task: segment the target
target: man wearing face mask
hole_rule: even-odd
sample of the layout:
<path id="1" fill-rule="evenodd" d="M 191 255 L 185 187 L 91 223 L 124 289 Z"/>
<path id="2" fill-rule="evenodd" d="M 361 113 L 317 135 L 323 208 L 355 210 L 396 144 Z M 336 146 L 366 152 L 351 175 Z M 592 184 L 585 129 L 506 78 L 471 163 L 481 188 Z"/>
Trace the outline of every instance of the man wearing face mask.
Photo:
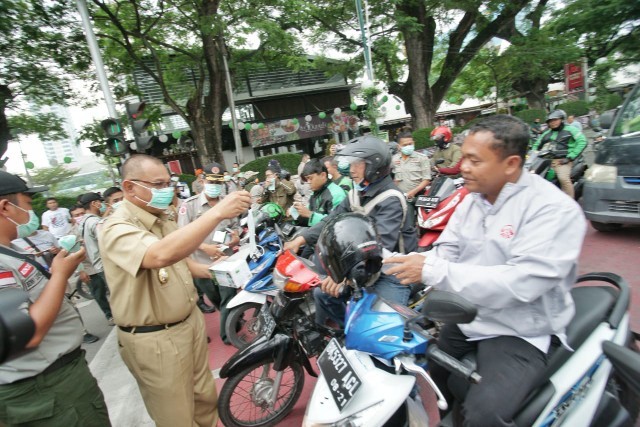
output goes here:
<path id="1" fill-rule="evenodd" d="M 102 193 L 105 202 L 107 206 L 107 208 L 103 216 L 103 219 L 107 217 L 115 211 L 121 204 L 124 196 L 122 190 L 118 187 L 110 187 Z"/>
<path id="2" fill-rule="evenodd" d="M 284 245 L 284 249 L 297 252 L 302 245 L 314 246 L 327 220 L 338 214 L 346 212 L 361 212 L 376 220 L 382 246 L 390 252 L 410 253 L 417 248 L 417 236 L 414 220 L 407 215 L 406 199 L 389 176 L 391 168 L 391 156 L 388 145 L 384 141 L 372 136 L 363 136 L 350 141 L 336 156 L 339 162 L 343 160 L 349 162 L 351 176 L 354 183 L 354 187 L 340 205 L 336 208 L 319 223 L 303 232 L 297 237 Z M 314 292 L 314 298 L 316 302 L 316 322 L 322 324 L 329 319 L 343 327 L 346 303 L 349 297 L 348 290 L 328 277 Z M 393 277 L 382 274 L 371 278 L 371 283 L 366 284 L 374 287 L 382 297 L 405 305 L 410 295 L 410 288 L 401 284 Z"/>
<path id="3" fill-rule="evenodd" d="M 227 196 L 193 222 L 179 229 L 175 221 L 169 218 L 167 210 L 174 197 L 174 192 L 167 169 L 159 159 L 139 154 L 127 158 L 122 167 L 124 202 L 105 222 L 99 242 L 105 273 L 111 292 L 111 305 L 117 326 L 119 349 L 123 360 L 138 383 L 147 411 L 158 427 L 185 425 L 211 426 L 217 424 L 217 395 L 214 381 L 208 362 L 207 338 L 203 315 L 196 306 L 197 294 L 192 278 L 210 278 L 210 272 L 207 265 L 197 263 L 188 257 L 198 249 L 204 240 L 223 220 L 235 218 L 245 212 L 251 203 L 248 192 L 238 191 Z"/>
<path id="4" fill-rule="evenodd" d="M 106 212 L 107 208 L 106 203 L 98 193 L 87 193 L 82 195 L 79 202 L 85 209 L 86 216 L 80 227 L 79 233 L 82 237 L 87 251 L 87 257 L 93 267 L 94 274 L 89 274 L 90 286 L 91 292 L 100 308 L 103 312 L 110 326 L 114 325 L 113 317 L 107 294 L 107 287 L 102 260 L 99 249 L 98 240 L 98 226 L 101 220 L 101 216 Z"/>
<path id="5" fill-rule="evenodd" d="M 89 369 L 81 347 L 83 330 L 79 315 L 65 296 L 67 282 L 85 255 L 83 247 L 77 252 L 69 254 L 66 250 L 62 250 L 53 258 L 50 273 L 35 260 L 24 253 L 9 248 L 12 240 L 29 236 L 39 227 L 39 220 L 32 210 L 31 198 L 34 193 L 46 190 L 46 187 L 28 188 L 23 179 L 0 170 L 0 298 L 5 298 L 5 291 L 16 288 L 28 292 L 28 299 L 21 308 L 35 322 L 35 333 L 27 345 L 28 349 L 38 349 L 23 354 L 0 365 L 0 425 L 78 425 L 111 426 L 103 395 Z M 76 423 L 69 423 L 72 415 Z"/>
<path id="6" fill-rule="evenodd" d="M 223 197 L 222 193 L 224 182 L 222 175 L 211 174 L 207 176 L 202 193 L 184 201 L 178 213 L 178 226 L 183 227 L 193 222 L 218 204 Z M 208 266 L 221 257 L 225 255 L 223 245 L 232 248 L 240 242 L 237 232 L 230 233 L 225 241 L 215 241 L 216 233 L 226 233 L 225 229 L 235 229 L 238 225 L 237 218 L 222 220 L 213 231 L 206 237 L 204 241 L 191 256 L 194 262 Z M 229 344 L 226 334 L 225 324 L 228 313 L 227 304 L 236 294 L 236 288 L 220 286 L 211 278 L 194 278 L 195 284 L 199 291 L 206 295 L 209 299 L 220 311 L 220 336 L 225 344 Z"/>
<path id="7" fill-rule="evenodd" d="M 439 126 L 432 131 L 431 135 L 431 139 L 435 141 L 436 146 L 436 150 L 432 157 L 431 162 L 433 165 L 434 171 L 446 175 L 456 176 L 460 175 L 460 168 L 462 160 L 462 152 L 459 146 L 451 143 L 453 135 L 449 127 L 445 126 Z M 443 160 L 443 163 L 437 164 L 437 160 Z"/>
<path id="8" fill-rule="evenodd" d="M 411 132 L 404 131 L 398 137 L 398 146 L 399 152 L 392 157 L 392 170 L 394 174 L 394 181 L 398 187 L 405 195 L 409 202 L 410 212 L 410 217 L 413 217 L 413 207 L 412 203 L 415 197 L 422 192 L 431 180 L 431 171 L 429 157 L 415 152 L 415 144 Z"/>

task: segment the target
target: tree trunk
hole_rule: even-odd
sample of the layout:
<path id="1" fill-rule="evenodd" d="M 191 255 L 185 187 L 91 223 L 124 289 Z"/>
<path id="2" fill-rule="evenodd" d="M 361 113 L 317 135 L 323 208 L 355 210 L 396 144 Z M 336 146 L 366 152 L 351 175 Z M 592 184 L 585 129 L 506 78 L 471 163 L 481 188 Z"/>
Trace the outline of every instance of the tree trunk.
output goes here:
<path id="1" fill-rule="evenodd" d="M 3 157 L 8 147 L 8 143 L 11 139 L 10 131 L 6 114 L 6 110 L 9 103 L 12 99 L 12 94 L 10 88 L 6 85 L 0 85 L 0 159 Z"/>
<path id="2" fill-rule="evenodd" d="M 414 26 L 405 26 L 401 28 L 406 52 L 409 73 L 406 84 L 404 85 L 401 97 L 409 109 L 413 119 L 414 130 L 432 126 L 434 115 L 438 105 L 434 105 L 433 95 L 428 83 L 428 80 L 433 58 L 433 48 L 435 37 L 436 23 L 432 16 L 428 15 L 425 2 L 405 1 L 397 5 L 397 12 L 402 15 L 414 17 L 423 28 L 418 32 Z"/>
<path id="3" fill-rule="evenodd" d="M 545 95 L 548 88 L 549 80 L 544 78 L 538 77 L 537 78 L 527 79 L 521 79 L 513 83 L 513 88 L 518 92 L 524 94 L 527 100 L 528 108 L 533 109 L 546 109 Z"/>

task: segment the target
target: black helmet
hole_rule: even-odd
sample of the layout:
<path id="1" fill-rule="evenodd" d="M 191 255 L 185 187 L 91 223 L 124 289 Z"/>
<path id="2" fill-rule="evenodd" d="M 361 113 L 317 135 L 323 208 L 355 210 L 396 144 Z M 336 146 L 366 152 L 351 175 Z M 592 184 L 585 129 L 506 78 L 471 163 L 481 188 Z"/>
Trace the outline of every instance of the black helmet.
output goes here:
<path id="1" fill-rule="evenodd" d="M 551 120 L 558 119 L 560 119 L 564 121 L 567 117 L 565 112 L 564 111 L 560 109 L 556 109 L 547 116 L 546 121 L 547 122 Z"/>
<path id="2" fill-rule="evenodd" d="M 378 274 L 382 266 L 382 248 L 379 243 L 380 239 L 373 218 L 357 213 L 344 213 L 329 219 L 325 225 L 319 237 L 316 247 L 316 253 L 322 266 L 336 283 L 340 283 L 346 278 L 362 286 L 368 283 L 373 275 Z"/>
<path id="3" fill-rule="evenodd" d="M 358 137 L 350 141 L 340 152 L 336 153 L 336 157 L 339 162 L 343 158 L 352 159 L 357 158 L 365 161 L 366 166 L 364 179 L 370 183 L 386 176 L 390 173 L 391 159 L 391 154 L 388 145 L 383 141 L 376 137 L 367 135 L 367 136 Z"/>

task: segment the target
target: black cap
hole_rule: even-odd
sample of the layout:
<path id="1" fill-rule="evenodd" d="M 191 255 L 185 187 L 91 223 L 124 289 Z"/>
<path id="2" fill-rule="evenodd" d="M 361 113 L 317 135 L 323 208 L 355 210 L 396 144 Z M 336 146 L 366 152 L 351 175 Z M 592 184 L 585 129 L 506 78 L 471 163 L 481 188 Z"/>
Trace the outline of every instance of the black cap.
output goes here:
<path id="1" fill-rule="evenodd" d="M 28 194 L 34 194 L 40 192 L 47 191 L 49 187 L 43 186 L 29 188 L 24 180 L 17 176 L 4 171 L 0 171 L 0 196 L 4 195 L 21 193 Z"/>
<path id="2" fill-rule="evenodd" d="M 215 174 L 223 174 L 226 170 L 222 164 L 215 162 L 213 162 L 203 167 L 203 171 L 206 175 Z"/>
<path id="3" fill-rule="evenodd" d="M 88 205 L 89 204 L 94 201 L 102 201 L 103 199 L 99 194 L 94 192 L 89 192 L 91 193 L 86 193 L 81 196 L 79 200 L 80 204 L 84 206 Z"/>

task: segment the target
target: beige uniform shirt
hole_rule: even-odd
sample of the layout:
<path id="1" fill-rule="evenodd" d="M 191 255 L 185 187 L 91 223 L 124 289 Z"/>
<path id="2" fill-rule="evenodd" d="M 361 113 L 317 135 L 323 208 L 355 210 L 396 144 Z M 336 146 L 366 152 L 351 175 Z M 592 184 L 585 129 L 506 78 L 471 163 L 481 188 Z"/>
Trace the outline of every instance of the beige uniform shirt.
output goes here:
<path id="1" fill-rule="evenodd" d="M 212 208 L 209 204 L 204 192 L 185 200 L 182 204 L 178 212 L 178 227 L 184 227 L 197 219 L 210 209 Z M 228 243 L 226 242 L 213 242 L 215 231 L 225 231 L 226 228 L 235 228 L 238 224 L 237 219 L 230 220 L 226 219 L 221 221 L 218 225 L 205 239 L 202 243 L 211 244 Z M 209 265 L 213 264 L 213 260 L 204 251 L 197 249 L 190 257 L 199 263 Z"/>
<path id="2" fill-rule="evenodd" d="M 110 302 L 115 321 L 120 326 L 135 326 L 160 325 L 181 321 L 190 315 L 197 301 L 197 293 L 185 259 L 170 266 L 157 269 L 142 269 L 141 264 L 149 246 L 178 229 L 176 222 L 168 219 L 166 215 L 156 216 L 125 200 L 122 205 L 106 220 L 99 236 L 99 245 L 107 281 L 111 294 Z"/>
<path id="3" fill-rule="evenodd" d="M 431 180 L 431 171 L 430 162 L 428 157 L 419 153 L 414 152 L 405 160 L 400 153 L 395 154 L 392 159 L 392 169 L 395 175 L 394 180 L 399 189 L 404 193 L 408 193 L 424 180 Z"/>
<path id="4" fill-rule="evenodd" d="M 42 372 L 59 358 L 80 346 L 82 340 L 83 328 L 79 316 L 67 298 L 63 298 L 61 308 L 55 319 L 53 324 L 37 348 L 0 365 L 0 384 L 12 383 L 18 380 L 32 377 Z M 47 284 L 49 280 L 33 266 L 25 261 L 0 253 L 0 299 L 4 290 L 11 288 L 21 289 L 28 293 L 30 302 L 36 301 Z M 22 308 L 25 312 L 29 311 L 26 303 Z"/>

